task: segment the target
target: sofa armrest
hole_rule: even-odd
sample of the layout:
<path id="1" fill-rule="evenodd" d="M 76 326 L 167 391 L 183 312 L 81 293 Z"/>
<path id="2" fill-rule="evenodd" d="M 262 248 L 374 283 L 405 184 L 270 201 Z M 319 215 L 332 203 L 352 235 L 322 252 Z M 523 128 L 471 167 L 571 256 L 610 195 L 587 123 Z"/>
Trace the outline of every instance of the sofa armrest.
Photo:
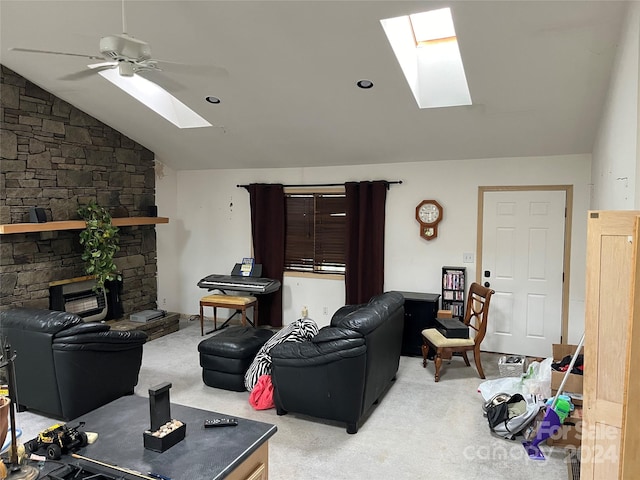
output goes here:
<path id="1" fill-rule="evenodd" d="M 365 305 L 363 303 L 358 305 L 346 305 L 340 308 L 336 311 L 332 317 L 330 322 L 330 326 L 334 327 L 339 325 L 343 318 Z"/>
<path id="2" fill-rule="evenodd" d="M 88 322 L 75 325 L 60 331 L 55 334 L 54 338 L 58 339 L 83 334 L 110 331 L 110 326 L 104 323 L 96 322 Z"/>
<path id="3" fill-rule="evenodd" d="M 322 365 L 366 354 L 366 347 L 364 338 L 356 332 L 340 328 L 324 327 L 311 341 L 292 343 L 283 343 L 276 346 L 271 350 L 271 354 L 273 365 L 302 367 Z"/>
<path id="4" fill-rule="evenodd" d="M 131 349 L 141 346 L 147 341 L 147 334 L 139 330 L 125 331 L 108 330 L 104 331 L 91 332 L 62 337 L 55 337 L 52 346 L 52 350 L 78 350 L 101 351 L 119 351 Z"/>
<path id="5" fill-rule="evenodd" d="M 47 310 L 43 309 L 20 308 L 11 309 L 0 311 L 0 325 L 4 328 L 11 328 L 17 330 L 23 330 L 48 334 L 53 335 L 72 326 L 84 323 L 81 317 L 72 313 Z"/>
<path id="6" fill-rule="evenodd" d="M 359 338 L 363 338 L 363 335 L 356 331 L 349 329 L 338 327 L 333 327 L 327 326 L 320 329 L 318 333 L 312 338 L 310 340 L 311 342 L 319 344 L 322 343 L 335 341 L 340 340 L 345 340 Z"/>

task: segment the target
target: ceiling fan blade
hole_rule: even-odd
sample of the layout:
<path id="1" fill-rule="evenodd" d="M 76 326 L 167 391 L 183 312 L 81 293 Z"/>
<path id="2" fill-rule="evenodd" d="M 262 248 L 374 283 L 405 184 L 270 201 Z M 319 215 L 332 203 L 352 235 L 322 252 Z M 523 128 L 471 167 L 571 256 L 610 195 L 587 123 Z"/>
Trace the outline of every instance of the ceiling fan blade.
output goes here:
<path id="1" fill-rule="evenodd" d="M 227 69 L 221 66 L 211 65 L 203 65 L 187 64 L 163 60 L 155 60 L 158 64 L 160 70 L 175 73 L 187 73 L 199 75 L 203 75 L 221 77 L 228 77 L 229 73 Z"/>
<path id="2" fill-rule="evenodd" d="M 111 61 L 112 62 L 104 62 L 93 64 L 88 65 L 89 69 L 94 69 L 112 68 L 117 66 L 119 62 L 115 62 Z"/>
<path id="3" fill-rule="evenodd" d="M 85 58 L 96 60 L 106 60 L 105 58 L 100 56 L 94 55 L 89 55 L 73 53 L 65 52 L 50 51 L 46 50 L 32 49 L 13 47 L 8 49 L 11 51 L 14 51 L 32 53 L 51 54 L 70 56 Z"/>
<path id="4" fill-rule="evenodd" d="M 80 80 L 91 76 L 101 70 L 108 68 L 113 68 L 118 64 L 114 62 L 105 62 L 107 63 L 94 64 L 89 66 L 90 68 L 69 74 L 63 76 L 58 79 L 66 81 Z"/>

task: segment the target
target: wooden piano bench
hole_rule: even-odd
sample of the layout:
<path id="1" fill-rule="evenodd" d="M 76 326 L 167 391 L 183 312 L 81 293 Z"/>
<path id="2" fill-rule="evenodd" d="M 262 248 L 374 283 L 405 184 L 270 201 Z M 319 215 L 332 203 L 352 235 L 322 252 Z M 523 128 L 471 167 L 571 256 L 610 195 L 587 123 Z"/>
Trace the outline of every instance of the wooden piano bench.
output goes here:
<path id="1" fill-rule="evenodd" d="M 257 325 L 258 317 L 258 301 L 256 297 L 250 296 L 236 296 L 220 294 L 213 294 L 201 298 L 200 303 L 200 317 L 201 335 L 204 335 L 204 318 L 203 311 L 204 307 L 213 307 L 214 321 L 214 331 L 217 331 L 217 307 L 225 308 L 235 310 L 235 312 L 230 318 L 226 320 L 222 327 L 239 311 L 242 315 L 242 327 L 246 326 L 247 319 L 246 312 L 247 308 L 253 307 L 253 322 L 249 321 L 253 326 Z"/>

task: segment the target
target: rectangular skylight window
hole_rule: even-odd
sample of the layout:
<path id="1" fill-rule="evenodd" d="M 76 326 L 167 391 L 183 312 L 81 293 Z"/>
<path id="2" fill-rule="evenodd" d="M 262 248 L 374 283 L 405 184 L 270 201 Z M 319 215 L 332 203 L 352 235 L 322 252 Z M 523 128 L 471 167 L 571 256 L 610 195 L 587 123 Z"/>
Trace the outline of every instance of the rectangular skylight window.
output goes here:
<path id="1" fill-rule="evenodd" d="M 381 24 L 417 102 L 419 108 L 432 108 L 471 105 L 472 103 L 456 35 L 450 7 L 436 10 L 381 20 Z"/>
<path id="2" fill-rule="evenodd" d="M 445 8 L 437 10 L 430 11 L 409 15 L 409 19 L 413 30 L 417 46 L 427 44 L 431 41 L 451 38 L 456 36 L 452 17 L 449 8 Z"/>
<path id="3" fill-rule="evenodd" d="M 113 69 L 101 70 L 97 73 L 117 86 L 152 110 L 180 128 L 191 128 L 208 127 L 212 126 L 210 123 L 188 107 L 183 103 L 158 85 L 136 74 L 132 76 L 124 76 L 120 75 L 117 68 L 111 68 Z M 94 69 L 94 66 L 90 65 L 88 66 Z"/>

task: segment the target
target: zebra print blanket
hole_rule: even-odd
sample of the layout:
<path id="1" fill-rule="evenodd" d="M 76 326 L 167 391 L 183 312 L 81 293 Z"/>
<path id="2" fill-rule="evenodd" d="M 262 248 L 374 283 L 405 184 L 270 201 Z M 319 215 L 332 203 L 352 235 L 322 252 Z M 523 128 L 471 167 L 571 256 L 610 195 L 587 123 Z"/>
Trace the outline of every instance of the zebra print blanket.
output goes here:
<path id="1" fill-rule="evenodd" d="M 281 343 L 288 342 L 299 342 L 308 340 L 315 336 L 318 332 L 318 327 L 315 321 L 305 317 L 306 318 L 299 319 L 284 327 L 267 341 L 258 352 L 254 360 L 246 372 L 244 381 L 247 391 L 251 392 L 258 382 L 259 378 L 263 375 L 270 375 L 272 362 L 270 352 L 273 347 Z"/>

